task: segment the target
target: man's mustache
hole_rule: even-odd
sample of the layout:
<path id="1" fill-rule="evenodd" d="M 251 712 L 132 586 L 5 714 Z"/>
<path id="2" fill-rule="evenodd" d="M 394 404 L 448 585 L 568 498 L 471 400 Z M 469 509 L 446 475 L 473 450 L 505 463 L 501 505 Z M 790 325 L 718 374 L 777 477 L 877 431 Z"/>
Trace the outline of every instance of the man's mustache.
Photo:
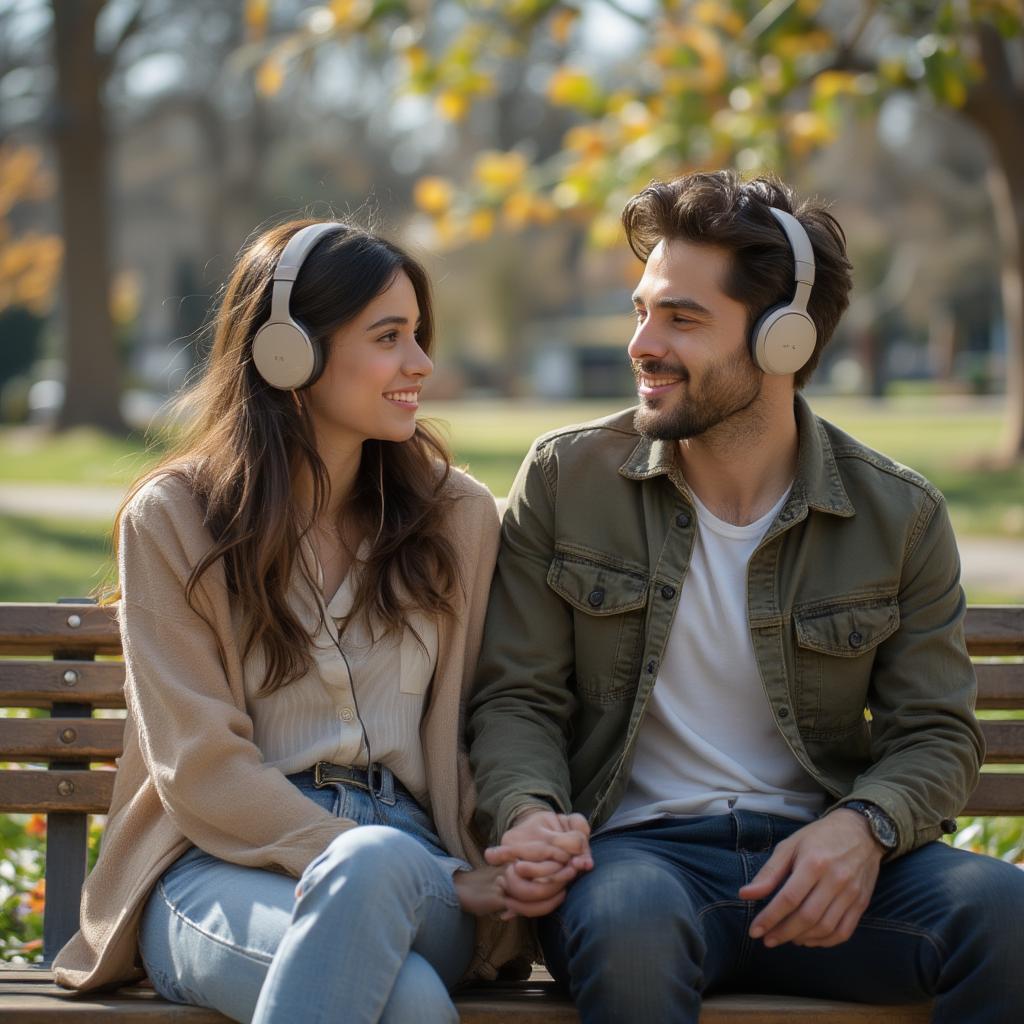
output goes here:
<path id="1" fill-rule="evenodd" d="M 682 365 L 655 360 L 635 360 L 631 362 L 631 368 L 634 376 L 638 381 L 641 374 L 648 376 L 661 376 L 678 378 L 687 383 L 690 378 L 689 372 Z"/>

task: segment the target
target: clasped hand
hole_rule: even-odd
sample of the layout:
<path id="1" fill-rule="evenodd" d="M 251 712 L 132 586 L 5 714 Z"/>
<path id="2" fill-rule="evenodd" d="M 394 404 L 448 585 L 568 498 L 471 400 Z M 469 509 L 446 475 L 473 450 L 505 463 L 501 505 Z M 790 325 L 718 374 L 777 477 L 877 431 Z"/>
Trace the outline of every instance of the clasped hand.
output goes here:
<path id="1" fill-rule="evenodd" d="M 474 911 L 459 892 L 464 908 L 475 913 L 499 913 L 505 921 L 515 916 L 538 917 L 550 913 L 564 900 L 566 886 L 580 873 L 594 867 L 589 845 L 590 826 L 582 815 L 534 809 L 521 815 L 503 835 L 500 844 L 484 851 L 490 869 L 480 869 L 478 880 L 488 886 L 487 898 L 477 904 L 482 908 Z M 471 879 L 465 879 L 462 884 L 467 890 L 470 886 Z"/>

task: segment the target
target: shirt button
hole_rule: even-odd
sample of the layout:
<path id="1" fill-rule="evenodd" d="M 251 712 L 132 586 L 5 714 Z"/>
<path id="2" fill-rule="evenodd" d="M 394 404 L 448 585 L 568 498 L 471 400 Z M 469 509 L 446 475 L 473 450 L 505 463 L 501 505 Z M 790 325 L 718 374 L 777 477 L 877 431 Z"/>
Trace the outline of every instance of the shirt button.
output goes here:
<path id="1" fill-rule="evenodd" d="M 351 722 L 354 718 L 354 714 L 351 708 L 346 707 L 340 711 L 340 717 L 345 723 Z"/>
<path id="2" fill-rule="evenodd" d="M 662 587 L 661 592 L 662 597 L 667 600 L 671 600 L 675 595 L 676 591 L 674 587 L 667 585 Z"/>
<path id="3" fill-rule="evenodd" d="M 604 589 L 597 588 L 591 592 L 588 597 L 588 603 L 593 607 L 599 607 L 603 602 L 605 595 Z"/>
<path id="4" fill-rule="evenodd" d="M 684 528 L 688 528 L 691 522 L 691 518 L 689 514 L 684 512 L 678 514 L 675 521 L 677 526 Z"/>
<path id="5" fill-rule="evenodd" d="M 848 642 L 851 648 L 857 648 L 861 646 L 864 638 L 861 633 L 857 631 L 852 631 L 848 637 Z"/>
<path id="6" fill-rule="evenodd" d="M 789 714 L 789 709 L 785 706 L 780 706 L 778 709 L 778 717 L 781 719 L 787 718 Z"/>

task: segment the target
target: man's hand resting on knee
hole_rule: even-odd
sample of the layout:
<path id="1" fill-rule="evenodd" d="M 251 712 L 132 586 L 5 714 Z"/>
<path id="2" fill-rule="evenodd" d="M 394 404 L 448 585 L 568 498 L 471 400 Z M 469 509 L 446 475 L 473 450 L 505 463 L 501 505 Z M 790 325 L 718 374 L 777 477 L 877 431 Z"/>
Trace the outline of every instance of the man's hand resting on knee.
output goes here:
<path id="1" fill-rule="evenodd" d="M 551 912 L 563 901 L 566 887 L 582 871 L 590 870 L 593 866 L 589 845 L 589 824 L 581 814 L 564 815 L 553 811 L 533 808 L 524 811 L 504 834 L 499 845 L 486 849 L 485 856 L 490 865 L 506 865 L 501 880 L 506 895 L 507 917 L 516 916 L 539 917 Z"/>
<path id="2" fill-rule="evenodd" d="M 807 947 L 826 947 L 838 945 L 850 938 L 872 896 L 884 850 L 872 835 L 867 820 L 858 813 L 840 808 L 802 828 L 777 846 L 770 858 L 753 879 L 739 890 L 739 898 L 746 900 L 765 899 L 775 891 L 775 896 L 753 921 L 749 933 L 753 939 L 762 938 L 766 946 L 773 947 L 788 942 Z"/>

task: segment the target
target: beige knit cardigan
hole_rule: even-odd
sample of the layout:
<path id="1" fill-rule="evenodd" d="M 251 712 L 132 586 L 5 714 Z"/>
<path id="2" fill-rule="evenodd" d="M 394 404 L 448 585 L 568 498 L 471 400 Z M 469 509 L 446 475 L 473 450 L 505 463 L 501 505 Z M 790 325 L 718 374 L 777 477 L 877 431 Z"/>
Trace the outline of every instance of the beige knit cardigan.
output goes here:
<path id="1" fill-rule="evenodd" d="M 124 743 L 99 859 L 83 888 L 80 929 L 54 960 L 55 977 L 62 986 L 84 990 L 128 982 L 143 976 L 137 952 L 137 924 L 156 879 L 192 845 L 232 863 L 283 872 L 295 878 L 335 837 L 355 824 L 335 817 L 306 797 L 276 769 L 263 764 L 245 708 L 241 653 L 221 563 L 206 572 L 195 594 L 208 623 L 187 605 L 184 582 L 212 541 L 197 502 L 182 479 L 168 474 L 148 483 L 132 500 L 122 519 L 118 562 L 122 593 L 119 615 L 126 669 L 125 697 L 128 710 Z M 448 521 L 463 583 L 454 616 L 440 622 L 438 659 L 421 731 L 430 804 L 438 834 L 449 852 L 479 866 L 484 863 L 471 823 L 475 797 L 463 739 L 463 711 L 478 652 L 499 534 L 496 504 L 486 488 L 465 474 L 453 470 L 445 492 L 451 500 Z M 492 978 L 498 966 L 524 951 L 524 927 L 480 918 L 471 974 Z"/>

